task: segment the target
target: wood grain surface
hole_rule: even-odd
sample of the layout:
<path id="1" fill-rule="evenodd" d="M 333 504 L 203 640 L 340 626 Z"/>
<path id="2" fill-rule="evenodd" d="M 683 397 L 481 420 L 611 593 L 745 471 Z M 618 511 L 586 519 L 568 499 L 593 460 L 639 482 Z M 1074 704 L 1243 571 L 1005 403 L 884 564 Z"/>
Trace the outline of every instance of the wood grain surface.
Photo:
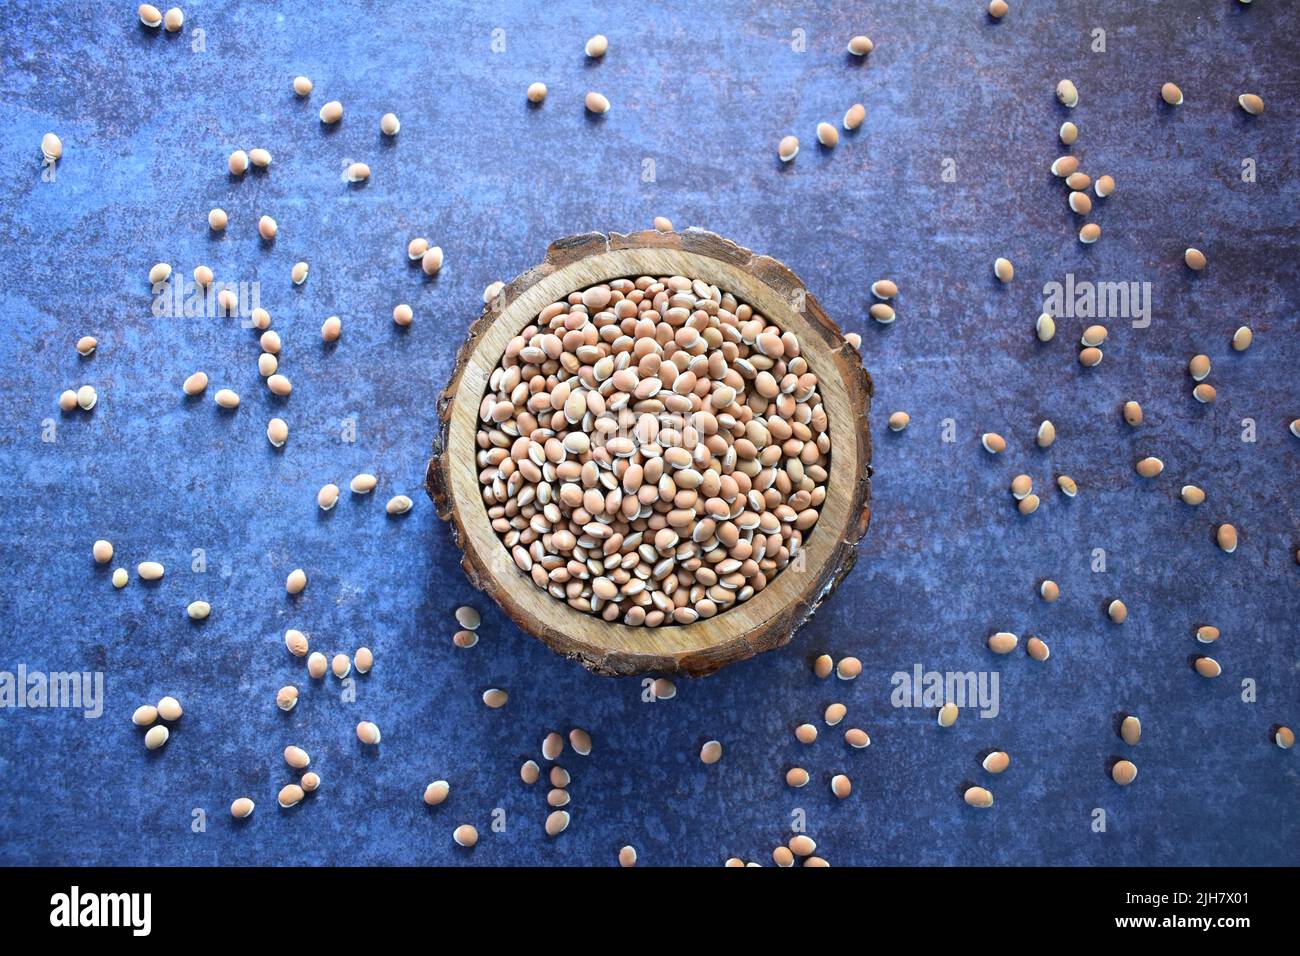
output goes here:
<path id="1" fill-rule="evenodd" d="M 426 488 L 463 554 L 462 566 L 473 584 L 498 602 L 521 628 L 594 672 L 605 674 L 671 673 L 704 674 L 786 643 L 853 566 L 857 544 L 868 527 L 870 512 L 871 441 L 867 422 L 873 386 L 860 357 L 798 278 L 778 261 L 755 254 L 713 233 L 694 229 L 678 233 L 649 231 L 625 235 L 592 233 L 562 238 L 551 245 L 543 263 L 509 283 L 471 327 L 438 405 L 442 425 L 427 472 Z M 509 340 L 532 321 L 544 307 L 579 289 L 617 278 L 643 275 L 695 277 L 732 293 L 783 330 L 793 331 L 817 380 L 829 421 L 831 451 L 827 493 L 818 523 L 805 540 L 802 567 L 794 563 L 774 576 L 764 591 L 714 616 L 686 625 L 631 627 L 577 611 L 538 587 L 518 569 L 489 522 L 478 479 L 476 435 L 480 400 Z"/>

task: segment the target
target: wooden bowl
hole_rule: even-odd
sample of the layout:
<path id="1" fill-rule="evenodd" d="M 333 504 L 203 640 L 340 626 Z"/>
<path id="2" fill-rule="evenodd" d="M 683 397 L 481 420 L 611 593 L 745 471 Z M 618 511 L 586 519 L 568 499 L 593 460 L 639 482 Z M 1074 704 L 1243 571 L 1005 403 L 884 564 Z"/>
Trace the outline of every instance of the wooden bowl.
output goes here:
<path id="1" fill-rule="evenodd" d="M 873 386 L 858 353 L 790 269 L 711 233 L 693 229 L 681 233 L 585 234 L 561 239 L 549 247 L 544 263 L 513 280 L 472 325 L 438 404 L 442 425 L 427 472 L 426 487 L 441 518 L 450 522 L 453 540 L 463 553 L 462 566 L 473 584 L 497 601 L 519 626 L 560 653 L 601 674 L 679 673 L 701 675 L 785 643 L 853 567 L 857 545 L 869 523 L 871 452 L 868 416 Z M 794 331 L 818 384 L 829 419 L 831 454 L 827 491 L 818 522 L 804 541 L 803 567 L 787 566 L 753 597 L 711 617 L 685 625 L 633 627 L 578 611 L 539 588 L 515 564 L 489 522 L 478 478 L 476 434 L 480 401 L 509 340 L 533 320 L 544 307 L 594 283 L 644 275 L 681 275 L 706 281 L 744 301 L 783 330 Z"/>

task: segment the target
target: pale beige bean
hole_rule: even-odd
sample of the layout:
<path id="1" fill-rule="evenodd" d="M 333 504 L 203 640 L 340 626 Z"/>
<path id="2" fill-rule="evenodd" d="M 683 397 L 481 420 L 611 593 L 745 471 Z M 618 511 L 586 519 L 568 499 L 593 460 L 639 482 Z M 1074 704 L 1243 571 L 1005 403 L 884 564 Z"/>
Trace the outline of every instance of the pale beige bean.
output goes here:
<path id="1" fill-rule="evenodd" d="M 41 148 L 43 159 L 46 165 L 51 165 L 57 162 L 61 158 L 63 151 L 63 145 L 61 140 L 54 132 L 47 132 L 42 136 Z"/>
<path id="2" fill-rule="evenodd" d="M 1218 526 L 1216 530 L 1216 541 L 1221 550 L 1229 554 L 1235 552 L 1238 546 L 1238 534 L 1236 529 L 1233 525 L 1225 523 Z"/>
<path id="3" fill-rule="evenodd" d="M 144 740 L 146 748 L 150 750 L 156 750 L 160 748 L 168 741 L 170 734 L 169 729 L 163 725 L 155 725 L 149 729 L 145 736 Z"/>
<path id="4" fill-rule="evenodd" d="M 436 806 L 442 804 L 446 800 L 449 795 L 450 789 L 449 783 L 444 780 L 435 780 L 428 784 L 425 789 L 423 795 L 423 800 L 426 805 L 431 806 Z"/>
<path id="5" fill-rule="evenodd" d="M 1009 755 L 1001 751 L 994 751 L 989 754 L 983 759 L 982 764 L 983 767 L 988 773 L 999 774 L 1003 772 L 1008 768 L 1010 761 Z"/>
<path id="6" fill-rule="evenodd" d="M 299 692 L 295 686 L 290 685 L 286 685 L 277 692 L 276 699 L 277 708 L 285 712 L 292 711 L 298 702 Z"/>
<path id="7" fill-rule="evenodd" d="M 1018 636 L 1009 632 L 998 632 L 987 638 L 987 645 L 990 650 L 997 654 L 1007 654 L 1014 650 L 1018 643 Z"/>
<path id="8" fill-rule="evenodd" d="M 1251 115 L 1261 115 L 1264 111 L 1264 101 L 1259 95 L 1252 93 L 1243 93 L 1238 98 L 1238 104 L 1244 111 Z"/>
<path id="9" fill-rule="evenodd" d="M 298 568 L 291 571 L 286 579 L 285 586 L 286 592 L 291 595 L 296 595 L 302 592 L 306 588 L 308 581 L 306 573 L 303 569 Z"/>
<path id="10" fill-rule="evenodd" d="M 472 825 L 466 824 L 461 824 L 453 832 L 453 839 L 456 844 L 465 848 L 471 848 L 475 846 L 478 841 L 479 837 L 477 830 Z"/>
<path id="11" fill-rule="evenodd" d="M 1111 772 L 1112 780 L 1121 786 L 1128 786 L 1136 779 L 1137 773 L 1137 768 L 1135 764 L 1127 760 L 1119 760 L 1113 766 Z"/>
<path id="12" fill-rule="evenodd" d="M 356 734 L 360 742 L 365 745 L 371 746 L 378 745 L 381 741 L 381 734 L 377 725 L 369 721 L 361 721 L 356 728 Z"/>
<path id="13" fill-rule="evenodd" d="M 313 652 L 308 656 L 307 665 L 308 673 L 311 678 L 317 680 L 324 678 L 329 669 L 329 663 L 325 655 L 319 652 Z"/>
<path id="14" fill-rule="evenodd" d="M 722 753 L 722 744 L 716 740 L 708 740 L 702 747 L 700 753 L 700 759 L 704 764 L 709 765 L 717 763 L 721 759 Z"/>
<path id="15" fill-rule="evenodd" d="M 575 728 L 569 732 L 569 740 L 571 748 L 578 754 L 582 756 L 589 756 L 592 750 L 592 738 L 588 732 L 579 728 Z"/>
<path id="16" fill-rule="evenodd" d="M 293 656 L 302 657 L 308 653 L 309 644 L 308 639 L 301 631 L 294 629 L 288 629 L 285 633 L 285 643 L 287 648 Z"/>
<path id="17" fill-rule="evenodd" d="M 1139 743 L 1141 736 L 1141 723 L 1139 719 L 1132 715 L 1126 715 L 1122 720 L 1119 732 L 1121 738 L 1127 744 L 1131 746 L 1135 746 Z"/>
<path id="18" fill-rule="evenodd" d="M 328 511 L 335 507 L 338 501 L 340 493 L 338 486 L 332 483 L 328 483 L 321 488 L 317 495 L 317 499 L 318 507 L 324 511 Z"/>
<path id="19" fill-rule="evenodd" d="M 948 702 L 943 705 L 939 710 L 937 720 L 940 727 L 950 727 L 954 725 L 960 712 L 955 704 Z"/>
<path id="20" fill-rule="evenodd" d="M 552 761 L 558 758 L 563 751 L 564 741 L 563 737 L 559 734 L 555 732 L 550 732 L 544 737 L 541 748 L 544 759 Z"/>
<path id="21" fill-rule="evenodd" d="M 1197 673 L 1201 676 L 1208 679 L 1216 678 L 1221 675 L 1222 669 L 1219 663 L 1211 657 L 1200 657 L 1196 659 L 1194 666 Z"/>
<path id="22" fill-rule="evenodd" d="M 852 789 L 851 779 L 843 774 L 837 774 L 832 777 L 830 787 L 833 795 L 838 799 L 842 800 L 850 796 Z"/>
<path id="23" fill-rule="evenodd" d="M 236 819 L 243 819 L 249 817 L 253 812 L 255 808 L 255 804 L 253 800 L 247 797 L 239 797 L 234 800 L 230 807 L 231 816 Z"/>

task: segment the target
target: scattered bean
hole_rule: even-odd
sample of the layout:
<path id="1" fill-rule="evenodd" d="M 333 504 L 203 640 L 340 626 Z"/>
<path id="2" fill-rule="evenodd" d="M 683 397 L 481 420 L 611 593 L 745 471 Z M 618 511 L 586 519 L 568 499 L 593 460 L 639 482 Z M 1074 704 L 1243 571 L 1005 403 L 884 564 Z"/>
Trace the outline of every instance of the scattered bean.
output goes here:
<path id="1" fill-rule="evenodd" d="M 1212 658 L 1208 657 L 1201 657 L 1196 659 L 1195 664 L 1195 669 L 1199 675 L 1205 678 L 1215 678 L 1221 675 L 1222 669 L 1218 662 Z"/>
<path id="2" fill-rule="evenodd" d="M 1236 551 L 1238 544 L 1238 533 L 1233 525 L 1225 523 L 1220 525 L 1216 531 L 1216 540 L 1221 550 L 1230 554 Z"/>
<path id="3" fill-rule="evenodd" d="M 1127 760 L 1119 760 L 1112 766 L 1111 776 L 1115 783 L 1121 786 L 1128 786 L 1135 780 L 1138 772 L 1135 764 Z"/>
<path id="4" fill-rule="evenodd" d="M 959 713 L 958 707 L 954 704 L 949 702 L 943 705 L 939 710 L 938 715 L 938 723 L 940 727 L 950 727 L 954 725 L 958 717 Z"/>
<path id="5" fill-rule="evenodd" d="M 301 631 L 294 629 L 288 629 L 285 633 L 285 644 L 290 653 L 297 657 L 304 657 L 308 652 L 309 644 L 306 635 Z"/>
<path id="6" fill-rule="evenodd" d="M 850 780 L 845 774 L 837 774 L 832 777 L 830 786 L 832 792 L 835 797 L 842 800 L 848 797 L 852 791 L 852 785 Z"/>
<path id="7" fill-rule="evenodd" d="M 1264 101 L 1259 95 L 1251 93 L 1246 93 L 1238 96 L 1238 102 L 1241 108 L 1250 115 L 1261 115 L 1264 111 Z"/>
<path id="8" fill-rule="evenodd" d="M 423 800 L 426 805 L 433 806 L 439 805 L 445 801 L 449 795 L 450 787 L 448 782 L 444 780 L 435 780 L 428 784 L 423 793 Z"/>
<path id="9" fill-rule="evenodd" d="M 1139 743 L 1141 735 L 1141 722 L 1136 716 L 1130 715 L 1126 715 L 1122 720 L 1119 733 L 1121 738 L 1127 744 L 1131 746 L 1135 746 Z"/>
<path id="10" fill-rule="evenodd" d="M 986 756 L 982 762 L 982 766 L 988 773 L 999 774 L 1003 772 L 1008 768 L 1010 761 L 1009 755 L 1001 751 L 994 751 Z"/>

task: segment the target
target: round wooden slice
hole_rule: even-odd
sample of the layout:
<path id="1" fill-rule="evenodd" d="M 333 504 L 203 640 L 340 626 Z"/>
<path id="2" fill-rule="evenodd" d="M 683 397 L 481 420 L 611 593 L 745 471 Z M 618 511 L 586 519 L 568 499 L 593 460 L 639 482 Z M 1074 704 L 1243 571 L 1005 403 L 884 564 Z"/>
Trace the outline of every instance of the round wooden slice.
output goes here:
<path id="1" fill-rule="evenodd" d="M 850 570 L 870 516 L 871 447 L 868 418 L 873 386 L 858 353 L 789 268 L 706 231 L 693 229 L 682 232 L 592 233 L 560 239 L 549 248 L 544 262 L 508 284 L 470 328 L 438 406 L 442 425 L 427 472 L 426 486 L 440 517 L 449 522 L 453 539 L 463 553 L 462 566 L 475 586 L 493 598 L 522 629 L 596 673 L 622 675 L 652 672 L 700 675 L 785 644 Z M 489 522 L 478 478 L 476 434 L 480 401 L 509 340 L 532 321 L 544 307 L 594 283 L 643 275 L 695 277 L 733 294 L 783 330 L 793 331 L 817 380 L 829 421 L 831 448 L 827 493 L 817 524 L 805 540 L 802 558 L 776 574 L 764 590 L 715 616 L 685 625 L 633 627 L 577 611 L 538 587 L 515 564 Z"/>

